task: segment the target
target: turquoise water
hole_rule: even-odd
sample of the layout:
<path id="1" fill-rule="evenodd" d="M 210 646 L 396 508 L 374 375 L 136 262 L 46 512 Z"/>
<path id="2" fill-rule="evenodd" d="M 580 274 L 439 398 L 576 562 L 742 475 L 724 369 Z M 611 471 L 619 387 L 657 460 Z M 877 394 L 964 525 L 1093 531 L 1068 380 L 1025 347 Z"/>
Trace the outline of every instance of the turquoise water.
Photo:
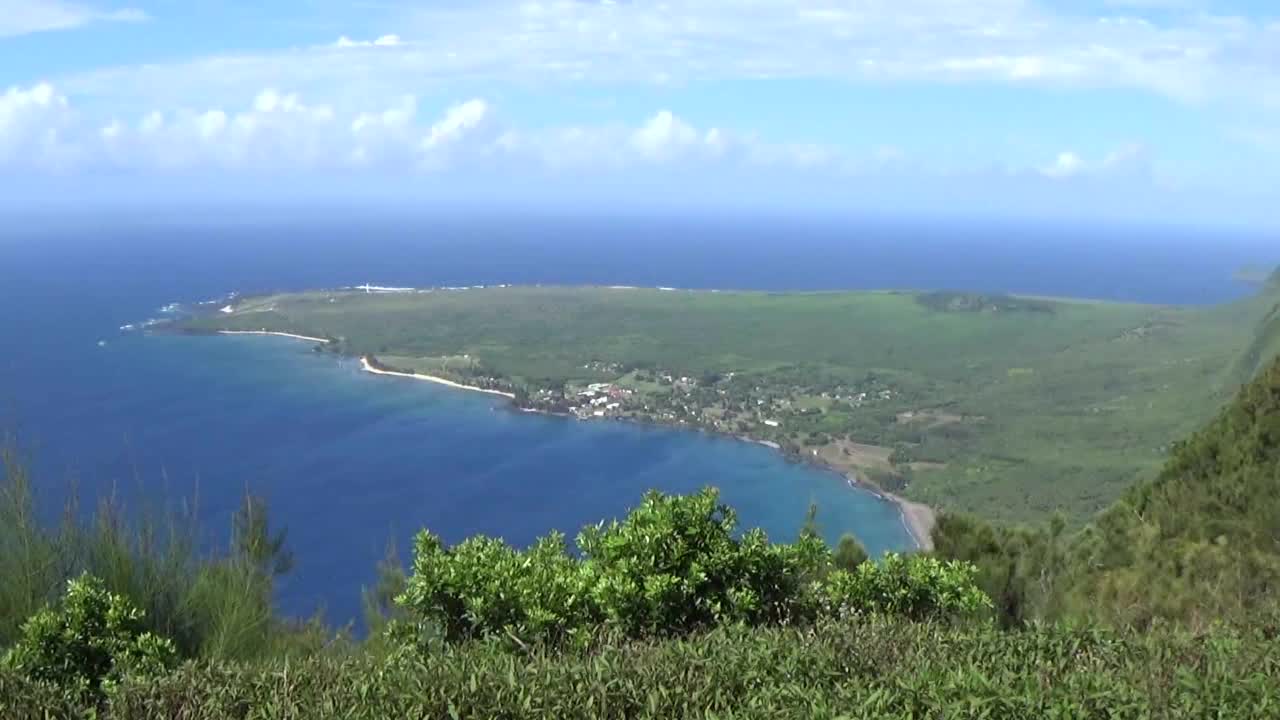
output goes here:
<path id="1" fill-rule="evenodd" d="M 71 487 L 90 497 L 114 493 L 133 503 L 195 501 L 202 536 L 210 546 L 226 543 L 232 513 L 245 489 L 268 497 L 275 522 L 286 527 L 297 562 L 277 596 L 282 611 L 303 616 L 323 607 L 336 624 L 358 615 L 358 593 L 392 540 L 407 559 L 413 532 L 427 526 L 450 541 L 485 532 L 522 545 L 554 528 L 572 535 L 582 525 L 622 514 L 649 488 L 685 493 L 714 484 L 748 526 L 763 526 L 775 539 L 793 539 L 810 502 L 820 505 L 819 521 L 829 539 L 853 530 L 874 553 L 911 544 L 896 507 L 848 486 L 835 474 L 788 462 L 769 448 L 701 434 L 610 422 L 585 422 L 514 412 L 500 399 L 418 381 L 371 376 L 349 362 L 312 352 L 308 343 L 267 337 L 185 337 L 121 334 L 118 326 L 153 316 L 166 302 L 203 300 L 224 293 L 374 283 L 423 286 L 537 282 L 767 288 L 950 287 L 1177 302 L 1215 302 L 1241 295 L 1230 274 L 1243 264 L 1277 262 L 1277 242 L 1215 243 L 1211 254 L 1158 237 L 1121 242 L 1114 235 L 1041 237 L 1042 230 L 778 224 L 504 220 L 337 225 L 296 222 L 262 227 L 228 221 L 219 226 L 107 222 L 0 237 L 0 430 L 16 428 L 33 455 L 42 497 L 51 517 Z"/>

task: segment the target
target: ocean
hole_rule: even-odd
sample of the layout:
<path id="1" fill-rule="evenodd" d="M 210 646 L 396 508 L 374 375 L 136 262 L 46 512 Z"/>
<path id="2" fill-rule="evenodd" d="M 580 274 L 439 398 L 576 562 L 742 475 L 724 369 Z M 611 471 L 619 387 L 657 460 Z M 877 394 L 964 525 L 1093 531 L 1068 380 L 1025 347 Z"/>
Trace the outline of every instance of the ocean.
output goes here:
<path id="1" fill-rule="evenodd" d="M 121 333 L 118 326 L 155 317 L 168 302 L 195 302 L 225 294 L 371 283 L 401 286 L 550 283 L 790 290 L 877 288 L 948 288 L 1185 304 L 1223 302 L 1250 292 L 1232 276 L 1242 267 L 1280 263 L 1277 238 L 1221 233 L 996 223 L 932 223 L 829 217 L 800 221 L 772 218 L 555 216 L 533 213 L 304 216 L 230 212 L 200 217 L 111 216 L 46 220 L 0 235 L 0 428 L 15 431 L 28 451 L 50 517 L 72 488 L 88 498 L 114 493 L 130 504 L 193 502 L 202 536 L 211 549 L 228 542 L 231 513 L 246 490 L 268 498 L 273 523 L 286 528 L 297 566 L 282 580 L 276 600 L 282 612 L 303 617 L 320 610 L 336 625 L 359 616 L 359 592 L 392 542 L 407 559 L 413 534 L 425 526 L 451 542 L 482 532 L 522 545 L 554 528 L 572 535 L 583 525 L 625 513 L 649 488 L 686 493 L 713 484 L 738 511 L 743 527 L 763 527 L 774 539 L 793 539 L 811 502 L 829 540 L 851 530 L 875 553 L 911 546 L 897 508 L 821 469 L 790 463 L 762 446 L 697 433 L 612 422 L 581 422 L 512 411 L 498 398 L 412 381 L 370 376 L 351 362 L 312 352 L 309 343 L 266 337 L 186 337 Z"/>

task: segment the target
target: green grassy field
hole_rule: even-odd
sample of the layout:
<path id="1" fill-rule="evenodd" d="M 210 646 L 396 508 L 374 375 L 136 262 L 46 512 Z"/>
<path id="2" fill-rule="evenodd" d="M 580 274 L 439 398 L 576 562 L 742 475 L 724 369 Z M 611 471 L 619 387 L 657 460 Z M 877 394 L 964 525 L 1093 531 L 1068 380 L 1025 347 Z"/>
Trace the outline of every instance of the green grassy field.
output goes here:
<path id="1" fill-rule="evenodd" d="M 1280 350 L 1280 294 L 1271 286 L 1252 299 L 1218 307 L 1194 308 L 948 293 L 864 292 L 796 293 L 667 291 L 647 289 L 508 287 L 396 294 L 326 291 L 246 298 L 229 313 L 186 320 L 185 329 L 267 329 L 336 338 L 338 351 L 396 359 L 394 366 L 511 383 L 524 391 L 572 398 L 588 382 L 615 382 L 636 392 L 621 414 L 747 434 L 860 471 L 916 500 L 1000 520 L 1036 520 L 1058 509 L 1078 523 L 1102 509 L 1136 480 L 1154 474 L 1172 441 L 1196 429 L 1268 358 Z M 868 453 L 846 452 L 850 442 L 896 450 L 892 469 L 858 459 Z M 690 378 L 688 385 L 660 381 L 663 375 Z"/>

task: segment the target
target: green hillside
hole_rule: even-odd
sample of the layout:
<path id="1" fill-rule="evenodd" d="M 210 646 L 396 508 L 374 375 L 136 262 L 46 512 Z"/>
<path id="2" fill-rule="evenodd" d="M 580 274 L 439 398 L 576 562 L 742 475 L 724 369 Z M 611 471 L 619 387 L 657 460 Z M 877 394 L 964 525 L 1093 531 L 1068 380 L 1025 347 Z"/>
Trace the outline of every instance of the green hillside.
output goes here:
<path id="1" fill-rule="evenodd" d="M 1206 428 L 1178 445 L 1157 479 L 1135 487 L 1101 517 L 1073 550 L 1078 567 L 1067 584 L 1073 606 L 1096 602 L 1127 622 L 1144 622 L 1155 617 L 1170 617 L 1201 625 L 1224 618 L 1239 618 L 1280 606 L 1280 361 L 1274 361 Z"/>
<path id="2" fill-rule="evenodd" d="M 1253 335 L 1235 367 L 1234 374 L 1241 382 L 1245 382 L 1259 372 L 1271 358 L 1280 353 L 1280 279 L 1273 279 L 1274 286 L 1262 299 L 1274 301 L 1270 308 L 1258 323 Z"/>
<path id="3" fill-rule="evenodd" d="M 1143 627 L 1159 619 L 1202 628 L 1218 621 L 1273 626 L 1280 617 L 1280 360 L 1276 357 L 1202 430 L 1175 444 L 1170 457 L 1157 477 L 1134 486 L 1079 534 L 1067 534 L 1061 522 L 1039 527 L 996 527 L 965 516 L 943 516 L 933 536 L 940 555 L 976 562 L 980 569 L 980 583 L 995 600 L 1005 622 L 1016 624 L 1039 618 L 1082 618 Z"/>
<path id="4" fill-rule="evenodd" d="M 383 294 L 354 291 L 321 291 L 240 299 L 229 312 L 217 312 L 178 324 L 182 330 L 273 330 L 334 339 L 331 350 L 374 357 L 381 365 L 515 392 L 526 407 L 593 416 L 597 408 L 580 399 L 593 382 L 618 388 L 617 406 L 598 410 L 609 416 L 701 428 L 775 442 L 796 456 L 814 459 L 934 506 L 1003 521 L 1041 521 L 1059 510 L 1077 527 L 1116 499 L 1138 479 L 1155 477 L 1171 442 L 1200 426 L 1258 366 L 1278 350 L 1274 300 L 1267 294 L 1223 306 L 1188 308 L 946 292 L 702 292 L 628 288 L 493 287 Z"/>

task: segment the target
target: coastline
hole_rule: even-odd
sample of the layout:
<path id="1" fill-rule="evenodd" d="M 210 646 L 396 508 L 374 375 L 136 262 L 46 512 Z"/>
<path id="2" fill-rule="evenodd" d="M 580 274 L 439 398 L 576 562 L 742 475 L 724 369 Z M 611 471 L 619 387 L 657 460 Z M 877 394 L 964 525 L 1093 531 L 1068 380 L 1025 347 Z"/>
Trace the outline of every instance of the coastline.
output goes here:
<path id="1" fill-rule="evenodd" d="M 372 374 L 421 380 L 435 383 L 458 389 L 479 392 L 503 397 L 514 401 L 516 396 L 512 393 L 466 385 L 435 376 L 416 373 L 409 373 L 378 369 L 371 364 L 367 355 L 360 358 L 363 370 Z"/>
<path id="2" fill-rule="evenodd" d="M 695 426 L 668 425 L 634 418 L 608 418 L 616 422 L 633 423 L 658 428 L 665 428 L 689 432 L 696 432 L 730 439 L 745 443 L 764 446 L 779 453 L 787 461 L 807 464 L 813 467 L 840 475 L 851 489 L 862 490 L 896 506 L 898 510 L 900 521 L 914 545 L 917 552 L 931 552 L 934 548 L 931 535 L 936 523 L 937 511 L 931 506 L 904 498 L 862 478 L 855 470 L 842 469 L 822 460 L 785 452 L 781 446 L 775 442 L 757 439 L 739 433 L 728 433 Z M 512 408 L 517 411 L 572 419 L 572 415 L 521 406 L 513 401 Z"/>
<path id="3" fill-rule="evenodd" d="M 325 338 L 320 338 L 291 333 L 271 331 L 246 331 L 218 330 L 217 333 L 227 335 L 256 335 L 275 336 L 314 342 L 328 344 L 329 340 Z"/>
<path id="4" fill-rule="evenodd" d="M 930 506 L 909 500 L 864 480 L 856 473 L 802 456 L 790 457 L 775 443 L 739 434 L 726 434 L 737 440 L 765 446 L 782 454 L 790 459 L 806 462 L 840 474 L 851 487 L 861 488 L 897 506 L 902 524 L 915 545 L 918 551 L 927 552 L 933 549 L 931 533 L 936 521 L 936 511 Z M 426 381 L 457 389 L 488 394 L 505 398 L 512 402 L 513 407 L 523 412 L 546 413 L 542 410 L 522 407 L 517 403 L 515 394 L 496 390 L 467 385 L 436 376 L 379 369 L 370 364 L 370 356 L 360 356 L 362 371 L 377 375 Z M 328 339 L 274 331 L 241 331 L 219 330 L 218 334 L 237 335 L 269 335 L 328 344 Z M 707 432 L 705 428 L 684 428 Z M 662 423 L 651 423 L 658 427 Z"/>
<path id="5" fill-rule="evenodd" d="M 931 535 L 936 523 L 937 512 L 931 506 L 908 500 L 898 495 L 882 491 L 878 491 L 887 499 L 898 506 L 904 526 L 912 537 L 919 551 L 926 552 L 931 552 L 934 548 Z"/>
<path id="6" fill-rule="evenodd" d="M 931 552 L 934 548 L 931 536 L 937 517 L 937 511 L 931 506 L 907 499 L 897 494 L 885 490 L 878 485 L 862 478 L 855 470 L 846 470 L 819 459 L 785 452 L 781 446 L 775 442 L 753 438 L 739 433 L 728 433 L 695 426 L 670 425 L 633 418 L 609 418 L 615 422 L 633 423 L 658 428 L 665 428 L 689 432 L 696 432 L 730 439 L 745 443 L 764 446 L 779 453 L 787 461 L 807 464 L 813 467 L 839 475 L 851 489 L 862 490 L 896 506 L 903 526 L 918 552 Z M 525 407 L 513 402 L 512 408 L 520 412 L 572 418 L 572 415 Z"/>
<path id="7" fill-rule="evenodd" d="M 909 500 L 899 495 L 885 490 L 874 483 L 864 479 L 854 470 L 843 469 L 823 460 L 803 455 L 788 454 L 775 442 L 755 439 L 744 435 L 731 435 L 741 441 L 765 446 L 777 451 L 790 460 L 808 463 L 815 466 L 841 475 L 850 487 L 863 490 L 897 506 L 902 524 L 918 550 L 922 552 L 929 552 L 935 549 L 931 538 L 932 531 L 936 524 L 937 513 L 935 509 L 925 504 Z"/>

